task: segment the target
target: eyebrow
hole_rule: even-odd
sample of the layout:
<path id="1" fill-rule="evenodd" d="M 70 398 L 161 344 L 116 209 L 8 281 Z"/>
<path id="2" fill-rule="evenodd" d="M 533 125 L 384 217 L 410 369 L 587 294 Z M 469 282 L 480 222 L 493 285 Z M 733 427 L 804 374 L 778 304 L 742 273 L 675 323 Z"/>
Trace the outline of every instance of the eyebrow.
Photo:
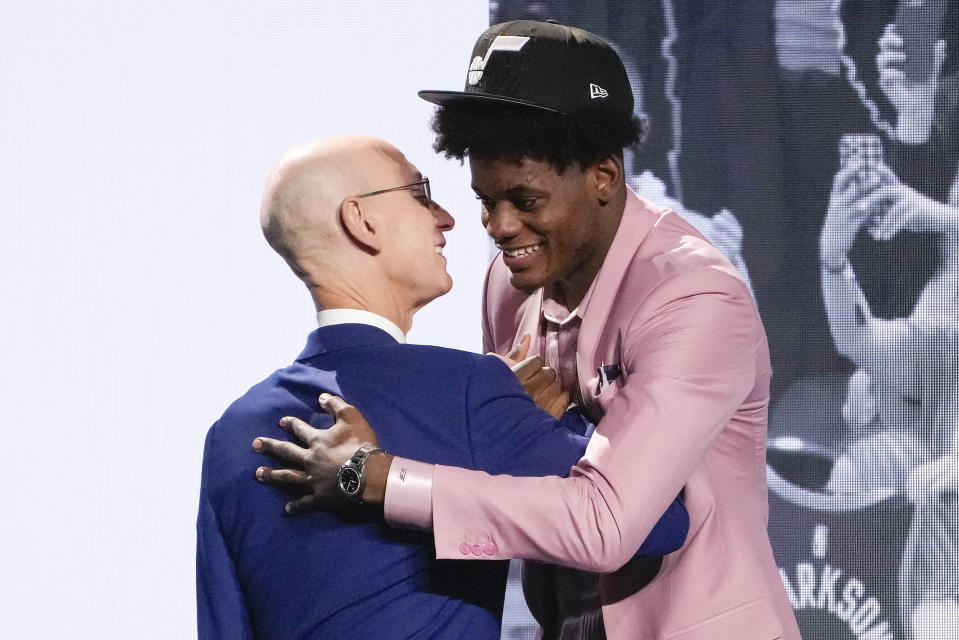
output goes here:
<path id="1" fill-rule="evenodd" d="M 534 194 L 539 195 L 545 195 L 546 192 L 541 189 L 526 185 L 516 185 L 505 190 L 502 194 L 502 198 L 508 198 L 520 195 Z M 479 197 L 487 197 L 479 188 L 472 184 L 471 183 L 471 188 Z"/>

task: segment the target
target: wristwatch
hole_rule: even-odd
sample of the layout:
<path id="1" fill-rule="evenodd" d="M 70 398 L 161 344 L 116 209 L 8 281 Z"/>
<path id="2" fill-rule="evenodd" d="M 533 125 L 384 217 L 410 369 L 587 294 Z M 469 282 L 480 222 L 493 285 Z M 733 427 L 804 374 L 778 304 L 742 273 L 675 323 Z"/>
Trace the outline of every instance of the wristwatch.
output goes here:
<path id="1" fill-rule="evenodd" d="M 337 486 L 339 490 L 346 498 L 358 503 L 362 502 L 362 496 L 366 481 L 365 467 L 369 455 L 375 451 L 383 450 L 369 442 L 360 446 L 349 460 L 340 467 L 337 474 Z"/>

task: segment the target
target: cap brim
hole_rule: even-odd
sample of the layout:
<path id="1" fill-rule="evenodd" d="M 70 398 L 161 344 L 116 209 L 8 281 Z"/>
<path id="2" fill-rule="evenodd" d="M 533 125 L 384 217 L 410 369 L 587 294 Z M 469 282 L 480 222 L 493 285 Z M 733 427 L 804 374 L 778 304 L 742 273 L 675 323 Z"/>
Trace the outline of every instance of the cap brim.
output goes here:
<path id="1" fill-rule="evenodd" d="M 556 113 L 561 113 L 559 110 L 537 104 L 533 102 L 506 96 L 473 92 L 453 91 L 422 90 L 418 92 L 418 96 L 429 102 L 437 105 L 444 106 L 454 103 L 468 102 L 510 104 L 519 105 Z"/>

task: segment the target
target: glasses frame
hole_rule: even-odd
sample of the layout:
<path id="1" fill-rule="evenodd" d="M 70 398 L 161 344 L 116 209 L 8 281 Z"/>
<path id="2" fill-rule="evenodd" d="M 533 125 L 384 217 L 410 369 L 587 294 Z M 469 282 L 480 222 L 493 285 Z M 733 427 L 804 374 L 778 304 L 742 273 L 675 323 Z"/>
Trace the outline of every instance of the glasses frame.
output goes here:
<path id="1" fill-rule="evenodd" d="M 396 191 L 412 189 L 419 186 L 423 186 L 422 195 L 425 196 L 425 202 L 415 195 L 414 197 L 428 207 L 432 202 L 429 178 L 424 176 L 422 179 L 412 183 L 400 186 L 378 190 L 371 192 L 354 196 L 356 198 L 365 198 Z"/>

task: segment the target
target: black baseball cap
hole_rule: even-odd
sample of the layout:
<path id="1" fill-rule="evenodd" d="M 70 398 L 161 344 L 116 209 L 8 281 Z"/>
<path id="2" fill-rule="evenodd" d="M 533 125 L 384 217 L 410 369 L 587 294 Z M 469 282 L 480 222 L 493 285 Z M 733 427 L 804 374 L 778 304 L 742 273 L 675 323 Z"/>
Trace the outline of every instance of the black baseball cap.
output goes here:
<path id="1" fill-rule="evenodd" d="M 632 114 L 634 105 L 632 90 L 622 61 L 613 49 L 601 38 L 587 31 L 550 21 L 517 20 L 492 26 L 479 37 L 473 49 L 464 91 L 422 90 L 417 94 L 425 100 L 441 106 L 464 102 L 509 103 L 570 115 L 591 110 L 604 110 Z"/>

